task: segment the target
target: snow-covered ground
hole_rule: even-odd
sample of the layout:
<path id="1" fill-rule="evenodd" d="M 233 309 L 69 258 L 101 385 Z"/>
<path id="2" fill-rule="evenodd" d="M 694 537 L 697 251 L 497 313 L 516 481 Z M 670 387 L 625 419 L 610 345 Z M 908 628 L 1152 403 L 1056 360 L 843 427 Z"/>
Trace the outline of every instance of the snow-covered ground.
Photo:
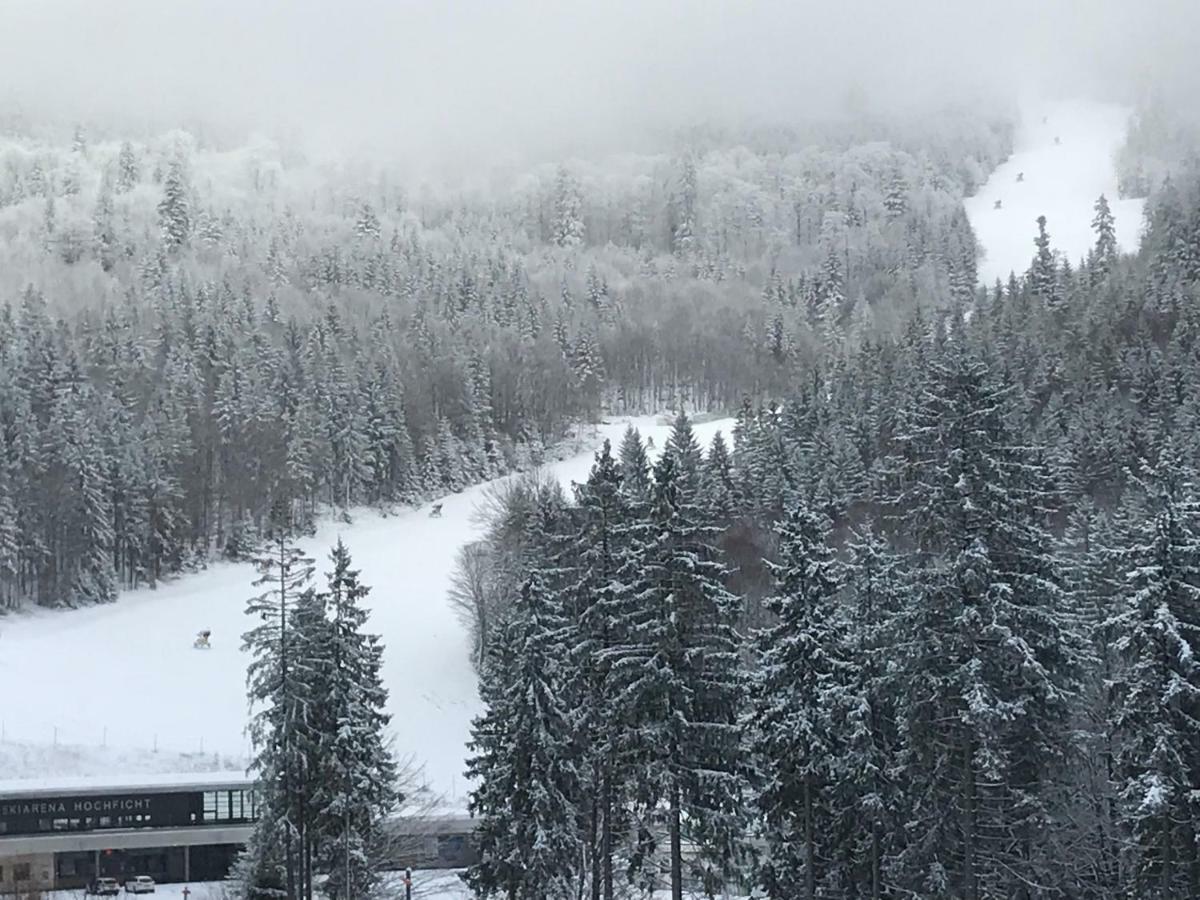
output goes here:
<path id="1" fill-rule="evenodd" d="M 469 900 L 469 895 L 457 871 L 413 871 L 412 896 L 418 900 Z M 226 886 L 220 882 L 188 885 L 188 900 L 227 900 Z M 158 885 L 153 896 L 155 900 L 183 898 L 184 885 Z M 84 890 L 65 890 L 52 892 L 45 896 L 50 900 L 85 900 Z M 396 883 L 394 897 L 404 897 L 404 891 L 399 882 L 399 876 L 393 875 L 392 880 Z"/>
<path id="2" fill-rule="evenodd" d="M 116 604 L 66 612 L 46 611 L 0 620 L 0 761 L 6 778 L 226 769 L 242 764 L 247 754 L 245 680 L 246 659 L 240 651 L 240 635 L 252 624 L 243 612 L 254 574 L 250 565 L 221 563 L 158 588 L 123 593 Z M 352 524 L 327 520 L 303 547 L 326 572 L 328 548 L 341 535 L 371 588 L 371 626 L 386 642 L 385 671 L 397 751 L 423 768 L 423 779 L 448 810 L 465 805 L 464 744 L 479 703 L 467 636 L 445 599 L 457 548 L 477 535 L 471 517 L 485 490 L 481 485 L 445 498 L 442 518 L 430 519 L 428 507 L 387 516 L 368 510 L 355 511 Z M 579 455 L 544 467 L 566 483 L 586 479 L 594 451 L 606 436 L 616 445 L 630 420 L 661 449 L 670 429 L 654 416 L 637 419 L 614 419 L 578 442 Z M 697 424 L 697 438 L 706 443 L 719 428 L 729 432 L 731 421 Z M 212 629 L 212 650 L 192 650 L 193 637 L 202 627 Z"/>
<path id="3" fill-rule="evenodd" d="M 1136 199 L 1119 200 L 1114 155 L 1126 132 L 1129 110 L 1117 105 L 1077 102 L 1026 105 L 1013 156 L 995 170 L 988 181 L 965 205 L 973 228 L 985 251 L 978 268 L 981 282 L 990 287 L 997 278 L 1006 281 L 1011 271 L 1020 274 L 1027 269 L 1033 256 L 1037 217 L 1045 214 L 1052 247 L 1076 264 L 1096 241 L 1091 228 L 1094 202 L 1104 193 L 1114 214 L 1119 245 L 1125 251 L 1135 250 L 1143 222 L 1143 201 Z M 1001 201 L 1002 209 L 994 209 L 996 199 Z M 1024 173 L 1023 181 L 1017 182 L 1018 173 Z"/>
<path id="4" fill-rule="evenodd" d="M 412 895 L 415 900 L 471 900 L 471 895 L 462 882 L 458 871 L 431 871 L 412 872 Z M 226 886 L 221 882 L 192 885 L 188 887 L 188 900 L 227 900 Z M 165 898 L 182 900 L 184 885 L 160 885 L 153 896 L 158 900 Z M 58 891 L 47 894 L 47 900 L 86 900 L 84 891 Z M 393 897 L 402 898 L 404 893 L 398 877 L 393 875 Z M 656 890 L 652 900 L 667 900 L 670 895 L 668 890 Z M 685 889 L 684 897 L 699 899 L 705 895 Z"/>

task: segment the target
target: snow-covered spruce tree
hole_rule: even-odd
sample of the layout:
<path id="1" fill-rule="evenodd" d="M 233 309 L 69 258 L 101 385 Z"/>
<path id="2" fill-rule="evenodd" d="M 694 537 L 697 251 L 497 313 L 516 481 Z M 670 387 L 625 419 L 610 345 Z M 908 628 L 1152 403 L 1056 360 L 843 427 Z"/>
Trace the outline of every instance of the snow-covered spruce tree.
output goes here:
<path id="1" fill-rule="evenodd" d="M 759 874 L 770 898 L 811 900 L 843 887 L 832 870 L 838 837 L 836 792 L 846 701 L 840 691 L 850 683 L 847 626 L 838 604 L 841 573 L 827 542 L 828 523 L 795 501 L 777 527 L 779 563 L 767 563 L 777 589 L 763 604 L 778 617 L 774 625 L 755 636 L 758 669 L 754 672 L 750 720 L 754 760 L 759 770 L 757 798 L 766 849 Z"/>
<path id="2" fill-rule="evenodd" d="M 575 617 L 571 665 L 585 677 L 575 723 L 581 748 L 581 776 L 587 808 L 584 829 L 591 869 L 591 897 L 613 900 L 615 860 L 630 826 L 625 808 L 631 771 L 626 763 L 630 748 L 626 740 L 628 716 L 618 699 L 618 684 L 612 671 L 614 649 L 622 643 L 621 612 L 628 600 L 627 589 L 639 566 L 638 547 L 644 547 L 647 523 L 633 514 L 622 488 L 622 474 L 607 439 L 597 455 L 588 480 L 575 488 L 577 522 L 575 576 L 568 593 Z"/>
<path id="3" fill-rule="evenodd" d="M 316 678 L 321 727 L 314 738 L 316 785 L 312 799 L 317 873 L 327 876 L 325 891 L 332 897 L 358 900 L 373 895 L 379 863 L 380 823 L 398 804 L 396 764 L 383 735 L 390 719 L 385 710 L 387 692 L 382 683 L 381 671 L 383 648 L 377 636 L 362 632 L 369 616 L 362 603 L 370 589 L 359 581 L 359 572 L 351 568 L 350 553 L 340 539 L 329 555 L 334 568 L 327 576 L 327 590 L 322 593 L 320 632 L 324 639 L 303 662 Z"/>
<path id="4" fill-rule="evenodd" d="M 896 660 L 902 648 L 892 624 L 906 597 L 906 575 L 901 557 L 867 526 L 850 536 L 844 568 L 843 596 L 849 621 L 849 657 L 854 663 L 843 670 L 851 679 L 844 682 L 845 718 L 838 732 L 844 748 L 838 759 L 836 805 L 853 825 L 841 831 L 840 859 L 846 894 L 873 900 L 888 896 L 889 863 L 901 843 L 903 828 L 898 814 L 903 787 L 893 781 L 891 770 L 899 745 L 896 724 Z"/>
<path id="5" fill-rule="evenodd" d="M 625 431 L 618 452 L 622 489 L 631 505 L 636 506 L 646 504 L 650 495 L 650 466 L 645 446 L 638 431 L 631 424 Z"/>
<path id="6" fill-rule="evenodd" d="M 132 144 L 128 141 L 123 141 L 119 150 L 116 166 L 116 178 L 115 189 L 117 193 L 122 194 L 127 193 L 135 187 L 140 179 L 140 173 L 138 161 Z"/>
<path id="7" fill-rule="evenodd" d="M 568 248 L 580 246 L 584 241 L 585 227 L 582 217 L 582 198 L 578 182 L 565 166 L 560 166 L 555 179 L 553 202 L 553 220 L 551 240 L 560 247 Z"/>
<path id="8" fill-rule="evenodd" d="M 1092 221 L 1092 228 L 1096 235 L 1096 240 L 1093 252 L 1092 271 L 1096 280 L 1104 279 L 1116 261 L 1119 251 L 1116 238 L 1115 221 L 1106 197 L 1102 194 L 1097 200 L 1094 206 L 1095 214 Z"/>
<path id="9" fill-rule="evenodd" d="M 18 581 L 20 573 L 21 536 L 15 504 L 13 503 L 10 476 L 0 467 L 0 607 L 7 609 L 16 607 L 18 598 Z"/>
<path id="10" fill-rule="evenodd" d="M 896 699 L 902 744 L 897 773 L 905 785 L 907 843 L 897 865 L 904 887 L 928 897 L 1000 898 L 1066 877 L 1053 853 L 1057 833 L 1052 829 L 1062 772 L 1072 748 L 1070 717 L 1087 648 L 1076 631 L 1044 521 L 1045 477 L 1036 455 L 1013 435 L 1006 412 L 1012 389 L 999 386 L 960 330 L 931 357 L 922 397 L 896 441 L 896 533 L 916 563 L 908 600 L 897 616 L 897 629 L 904 651 Z"/>
<path id="11" fill-rule="evenodd" d="M 289 627 L 292 658 L 302 702 L 295 703 L 289 726 L 288 740 L 293 750 L 293 804 L 299 872 L 298 889 L 302 897 L 311 898 L 325 843 L 320 827 L 317 795 L 328 778 L 323 756 L 328 735 L 337 727 L 328 705 L 331 686 L 329 656 L 331 630 L 327 616 L 327 595 L 310 587 L 299 593 Z"/>
<path id="12" fill-rule="evenodd" d="M 1111 511 L 1100 510 L 1085 500 L 1071 512 L 1058 555 L 1062 560 L 1072 608 L 1090 636 L 1093 656 L 1083 694 L 1074 718 L 1081 733 L 1087 736 L 1086 752 L 1073 776 L 1076 807 L 1072 814 L 1080 821 L 1088 824 L 1088 831 L 1078 836 L 1080 848 L 1076 855 L 1082 866 L 1095 871 L 1095 883 L 1101 890 L 1120 891 L 1120 859 L 1122 851 L 1114 765 L 1117 736 L 1114 729 L 1113 684 L 1120 662 L 1116 647 L 1115 617 L 1121 609 L 1128 541 L 1127 509 L 1119 507 Z"/>
<path id="13" fill-rule="evenodd" d="M 71 532 L 67 545 L 77 563 L 71 582 L 68 603 L 73 606 L 109 602 L 116 598 L 116 580 L 112 562 L 113 529 L 112 524 L 111 488 L 105 466 L 106 462 L 95 424 L 84 407 L 80 406 L 69 413 L 65 444 L 56 448 L 65 468 L 68 496 L 74 501 L 66 519 Z"/>
<path id="14" fill-rule="evenodd" d="M 733 478 L 733 468 L 727 444 L 719 430 L 711 438 L 702 469 L 701 488 L 704 503 L 715 515 L 718 522 L 723 524 L 728 522 L 733 514 L 735 506 L 735 492 Z"/>
<path id="15" fill-rule="evenodd" d="M 1045 215 L 1037 217 L 1038 234 L 1035 239 L 1036 252 L 1027 277 L 1033 293 L 1045 301 L 1050 299 L 1053 293 L 1056 279 L 1056 266 L 1050 243 L 1050 237 L 1046 229 L 1047 223 Z"/>
<path id="16" fill-rule="evenodd" d="M 1122 605 L 1108 625 L 1122 664 L 1112 680 L 1112 726 L 1116 737 L 1115 772 L 1119 816 L 1128 846 L 1124 888 L 1131 896 L 1163 898 L 1200 895 L 1200 806 L 1195 799 L 1200 788 L 1200 505 L 1193 474 L 1185 468 L 1178 453 L 1169 447 L 1142 483 L 1146 495 L 1144 519 L 1135 527 L 1125 554 L 1127 573 Z"/>
<path id="17" fill-rule="evenodd" d="M 493 639 L 480 689 L 485 710 L 473 723 L 467 772 L 479 784 L 470 796 L 469 809 L 478 820 L 480 860 L 463 877 L 479 898 L 501 897 L 507 900 L 567 900 L 577 895 L 580 858 L 577 809 L 579 783 L 571 715 L 561 699 L 565 675 L 560 640 L 564 622 L 556 603 L 535 571 L 521 588 L 521 597 Z"/>
<path id="18" fill-rule="evenodd" d="M 255 748 L 251 766 L 259 781 L 258 804 L 261 816 L 255 826 L 255 838 L 251 845 L 262 856 L 247 863 L 247 870 L 272 881 L 277 877 L 265 868 L 269 860 L 282 859 L 286 898 L 296 900 L 305 896 L 304 869 L 300 841 L 303 825 L 301 810 L 306 791 L 304 776 L 304 749 L 296 735 L 310 700 L 295 647 L 296 635 L 293 619 L 302 594 L 311 590 L 309 584 L 314 570 L 313 561 L 288 542 L 283 521 L 276 521 L 276 534 L 266 542 L 254 564 L 259 575 L 254 585 L 266 590 L 248 601 L 247 614 L 259 620 L 243 637 L 243 650 L 252 654 L 247 673 L 248 693 L 252 714 L 249 732 Z M 246 897 L 257 897 L 257 882 L 243 885 Z"/>
<path id="19" fill-rule="evenodd" d="M 739 653 L 741 641 L 735 629 L 739 602 L 722 586 L 726 571 L 715 544 L 717 533 L 710 516 L 698 503 L 699 459 L 689 421 L 682 414 L 655 468 L 650 523 L 654 539 L 649 542 L 619 618 L 622 643 L 613 649 L 613 672 L 629 714 L 635 805 L 648 823 L 665 815 L 672 898 L 680 900 L 683 890 L 683 841 L 694 846 L 693 869 L 708 891 L 716 890 L 724 880 L 739 874 L 743 858 L 745 773 L 739 717 L 744 694 Z M 632 871 L 644 874 L 655 850 L 652 829 L 642 826 Z"/>
<path id="20" fill-rule="evenodd" d="M 191 234 L 192 226 L 190 187 L 185 162 L 176 156 L 170 161 L 163 185 L 163 196 L 158 206 L 160 229 L 163 244 L 170 251 L 176 251 L 187 242 Z"/>

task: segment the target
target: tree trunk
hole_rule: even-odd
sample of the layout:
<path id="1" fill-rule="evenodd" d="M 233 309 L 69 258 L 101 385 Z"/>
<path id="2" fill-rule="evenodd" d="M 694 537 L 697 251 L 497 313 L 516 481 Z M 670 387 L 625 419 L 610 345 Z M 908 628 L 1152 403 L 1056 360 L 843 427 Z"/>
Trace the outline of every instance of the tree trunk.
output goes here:
<path id="1" fill-rule="evenodd" d="M 880 859 L 881 854 L 880 839 L 880 831 L 878 823 L 874 823 L 872 831 L 871 868 L 871 894 L 872 900 L 880 900 L 881 896 L 881 882 Z"/>
<path id="2" fill-rule="evenodd" d="M 602 795 L 603 801 L 602 820 L 601 855 L 603 871 L 603 900 L 614 900 L 613 856 L 613 836 L 612 827 L 613 803 L 611 773 L 611 766 L 606 758 L 602 781 Z"/>
<path id="3" fill-rule="evenodd" d="M 963 810 L 965 819 L 963 830 L 964 869 L 963 874 L 963 893 L 965 900 L 978 900 L 976 881 L 975 860 L 976 815 L 975 806 L 975 777 L 971 744 L 969 739 L 964 749 L 964 763 Z"/>
<path id="4" fill-rule="evenodd" d="M 683 900 L 682 867 L 681 824 L 680 793 L 678 783 L 673 781 L 670 790 L 669 825 L 670 837 L 670 862 L 671 896 L 672 900 Z"/>
<path id="5" fill-rule="evenodd" d="M 805 838 L 805 894 L 806 900 L 815 900 L 815 843 L 813 802 L 811 780 L 811 776 L 806 776 L 804 783 L 804 816 Z"/>
<path id="6" fill-rule="evenodd" d="M 1170 804 L 1166 803 L 1164 807 L 1162 817 L 1162 855 L 1160 876 L 1161 880 L 1160 893 L 1163 898 L 1172 897 L 1173 873 L 1174 866 L 1170 816 Z"/>
<path id="7" fill-rule="evenodd" d="M 599 841 L 600 789 L 600 766 L 598 760 L 593 760 L 590 804 L 587 839 L 587 845 L 591 871 L 590 890 L 592 900 L 600 900 L 601 894 L 601 885 Z"/>

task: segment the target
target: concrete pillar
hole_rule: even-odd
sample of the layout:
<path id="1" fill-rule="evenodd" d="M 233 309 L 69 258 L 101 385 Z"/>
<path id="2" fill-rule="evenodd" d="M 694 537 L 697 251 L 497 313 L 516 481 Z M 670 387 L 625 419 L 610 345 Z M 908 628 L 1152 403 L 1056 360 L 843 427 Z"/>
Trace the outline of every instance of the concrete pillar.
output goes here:
<path id="1" fill-rule="evenodd" d="M 94 867 L 93 878 L 99 878 L 101 874 L 100 867 L 101 851 L 97 849 L 94 852 Z"/>
<path id="2" fill-rule="evenodd" d="M 185 844 L 183 848 L 184 874 L 184 880 L 185 884 L 190 883 L 190 846 Z"/>

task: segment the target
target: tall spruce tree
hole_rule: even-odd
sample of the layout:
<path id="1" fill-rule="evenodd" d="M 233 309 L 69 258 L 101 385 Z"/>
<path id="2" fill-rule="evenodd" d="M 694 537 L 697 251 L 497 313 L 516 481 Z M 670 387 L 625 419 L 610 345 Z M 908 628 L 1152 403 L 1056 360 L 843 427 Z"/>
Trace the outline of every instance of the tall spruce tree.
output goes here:
<path id="1" fill-rule="evenodd" d="M 765 853 L 761 863 L 761 880 L 770 898 L 815 898 L 840 887 L 831 869 L 837 836 L 835 790 L 842 744 L 844 698 L 838 695 L 838 686 L 848 683 L 847 627 L 838 604 L 841 573 L 827 542 L 829 524 L 797 503 L 776 526 L 779 562 L 768 564 L 777 592 L 763 603 L 777 618 L 777 623 L 755 636 L 758 669 L 755 673 L 751 719 L 755 761 L 761 769 L 757 803 L 762 816 Z"/>
<path id="2" fill-rule="evenodd" d="M 311 593 L 310 581 L 314 570 L 313 561 L 288 542 L 286 526 L 280 520 L 274 537 L 266 543 L 254 563 L 259 576 L 254 585 L 267 589 L 247 602 L 247 614 L 259 620 L 243 637 L 243 650 L 252 654 L 246 678 L 252 714 L 249 732 L 255 748 L 251 764 L 260 784 L 259 816 L 252 845 L 261 855 L 247 866 L 255 880 L 244 887 L 248 896 L 255 896 L 260 883 L 282 880 L 287 900 L 307 898 L 301 842 L 304 825 L 303 807 L 307 788 L 304 753 L 298 734 L 313 699 L 307 695 L 302 664 L 297 658 L 294 616 L 304 594 Z M 268 865 L 276 861 L 283 863 L 282 877 Z"/>
<path id="3" fill-rule="evenodd" d="M 1116 736 L 1115 778 L 1120 820 L 1125 830 L 1129 853 L 1124 889 L 1134 896 L 1162 898 L 1200 895 L 1200 815 L 1195 798 L 1200 782 L 1200 505 L 1192 473 L 1185 468 L 1178 453 L 1169 447 L 1144 480 L 1145 512 L 1124 555 L 1126 575 L 1121 607 L 1109 624 L 1122 665 L 1113 679 L 1112 725 Z"/>
<path id="4" fill-rule="evenodd" d="M 1013 436 L 1006 410 L 1013 390 L 996 385 L 988 367 L 957 334 L 931 363 L 922 400 L 899 440 L 898 523 L 916 563 L 911 597 L 897 619 L 905 651 L 898 707 L 903 742 L 898 766 L 907 785 L 908 842 L 903 859 L 909 889 L 931 897 L 1005 898 L 1048 879 L 1057 862 L 1049 857 L 1059 776 L 1072 751 L 1068 722 L 1085 652 L 1070 615 L 1050 538 L 1044 527 L 1045 475 L 1039 458 Z"/>
<path id="5" fill-rule="evenodd" d="M 683 840 L 694 845 L 693 871 L 710 891 L 739 871 L 743 853 L 745 770 L 741 761 L 742 735 L 739 723 L 744 693 L 739 654 L 741 641 L 735 630 L 739 603 L 723 586 L 726 569 L 715 546 L 716 533 L 709 514 L 699 506 L 699 455 L 689 421 L 681 414 L 655 468 L 650 523 L 654 533 L 622 614 L 623 643 L 614 649 L 614 672 L 631 718 L 635 776 L 635 796 L 646 823 L 665 816 L 672 897 L 681 900 L 683 889 Z M 652 829 L 643 825 L 633 863 L 635 872 L 648 863 L 654 846 Z"/>
<path id="6" fill-rule="evenodd" d="M 576 812 L 579 783 L 570 713 L 562 702 L 564 678 L 561 638 L 564 618 L 536 571 L 522 586 L 520 600 L 493 640 L 481 685 L 484 712 L 473 722 L 467 774 L 479 782 L 469 798 L 469 810 L 477 817 L 480 860 L 463 877 L 481 899 L 497 896 L 512 900 L 567 900 L 577 895 L 581 843 Z"/>
<path id="7" fill-rule="evenodd" d="M 314 648 L 320 656 L 305 661 L 320 687 L 317 697 L 321 726 L 316 740 L 314 766 L 319 776 L 313 799 L 313 819 L 316 831 L 318 872 L 327 876 L 325 891 L 334 898 L 362 898 L 372 896 L 381 860 L 381 824 L 399 803 L 396 764 L 384 736 L 390 718 L 385 710 L 387 695 L 381 675 L 383 648 L 377 636 L 363 632 L 369 616 L 363 604 L 370 589 L 360 581 L 358 570 L 352 569 L 350 553 L 340 538 L 330 554 L 333 570 L 327 574 L 327 589 L 321 598 L 324 615 L 318 625 L 323 640 Z"/>
<path id="8" fill-rule="evenodd" d="M 616 649 L 623 641 L 621 610 L 628 601 L 629 586 L 639 567 L 640 551 L 645 545 L 646 522 L 634 514 L 622 489 L 622 474 L 607 439 L 598 453 L 587 482 L 575 488 L 578 520 L 575 579 L 570 590 L 577 620 L 572 663 L 585 677 L 585 690 L 581 698 L 577 726 L 586 767 L 582 773 L 588 803 L 586 832 L 591 862 L 591 897 L 612 900 L 615 894 L 615 857 L 629 824 L 624 812 L 628 793 L 630 746 L 626 739 L 629 717 L 619 700 L 619 684 L 612 670 Z"/>

